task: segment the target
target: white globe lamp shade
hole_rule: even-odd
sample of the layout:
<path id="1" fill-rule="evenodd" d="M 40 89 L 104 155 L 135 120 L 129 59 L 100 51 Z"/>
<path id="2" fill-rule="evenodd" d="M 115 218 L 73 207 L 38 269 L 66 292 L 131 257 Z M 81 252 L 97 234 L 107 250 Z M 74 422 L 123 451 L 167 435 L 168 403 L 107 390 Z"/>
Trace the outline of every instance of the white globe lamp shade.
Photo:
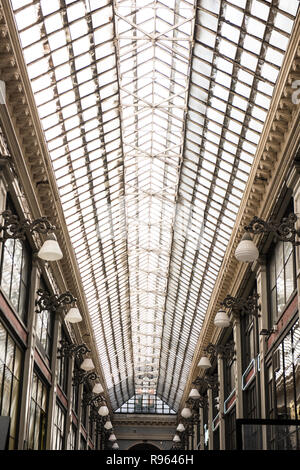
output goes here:
<path id="1" fill-rule="evenodd" d="M 88 358 L 84 359 L 84 360 L 80 366 L 80 368 L 86 371 L 90 371 L 94 369 L 95 367 L 93 362 L 92 359 Z"/>
<path id="2" fill-rule="evenodd" d="M 115 442 L 112 446 L 112 449 L 117 449 L 115 450 L 119 449 L 119 445 Z"/>
<path id="3" fill-rule="evenodd" d="M 180 422 L 176 429 L 177 431 L 181 432 L 185 431 L 185 428 L 183 424 L 181 423 Z"/>
<path id="4" fill-rule="evenodd" d="M 190 399 L 191 398 L 196 398 L 194 399 L 200 398 L 200 394 L 196 388 L 192 388 L 189 394 Z"/>
<path id="5" fill-rule="evenodd" d="M 98 414 L 101 416 L 107 416 L 109 414 L 109 410 L 107 406 L 106 405 L 102 405 L 99 409 Z"/>
<path id="6" fill-rule="evenodd" d="M 224 310 L 219 310 L 216 315 L 214 319 L 214 325 L 220 328 L 226 328 L 230 326 L 230 322 L 229 318 L 227 314 Z"/>
<path id="7" fill-rule="evenodd" d="M 109 437 L 109 441 L 116 441 L 117 440 L 115 435 L 113 432 Z"/>
<path id="8" fill-rule="evenodd" d="M 63 256 L 63 254 L 61 250 L 54 234 L 49 234 L 47 238 L 38 252 L 38 257 L 46 261 L 56 261 L 60 260 Z"/>
<path id="9" fill-rule="evenodd" d="M 104 392 L 104 390 L 101 384 L 100 383 L 96 383 L 93 388 L 92 391 L 93 393 L 100 394 Z"/>
<path id="10" fill-rule="evenodd" d="M 176 434 L 173 439 L 174 442 L 180 442 L 181 441 L 180 437 Z"/>
<path id="11" fill-rule="evenodd" d="M 110 420 L 109 420 L 104 424 L 104 428 L 107 430 L 109 430 L 113 428 L 112 424 Z"/>
<path id="12" fill-rule="evenodd" d="M 201 356 L 200 362 L 199 360 L 198 367 L 199 367 L 203 369 L 207 369 L 211 367 L 211 363 L 208 357 L 207 356 L 203 356 L 202 358 Z"/>
<path id="13" fill-rule="evenodd" d="M 68 312 L 65 317 L 65 321 L 67 321 L 71 323 L 77 323 L 82 321 L 82 317 L 78 308 L 76 307 L 72 307 Z"/>
<path id="14" fill-rule="evenodd" d="M 181 416 L 186 419 L 190 418 L 192 416 L 192 412 L 191 412 L 190 408 L 184 407 L 186 408 L 183 408 L 181 412 Z"/>
<path id="15" fill-rule="evenodd" d="M 238 261 L 245 262 L 252 262 L 258 259 L 259 255 L 259 252 L 250 235 L 251 234 L 245 233 L 242 238 L 242 239 L 238 245 L 235 252 L 235 256 Z"/>

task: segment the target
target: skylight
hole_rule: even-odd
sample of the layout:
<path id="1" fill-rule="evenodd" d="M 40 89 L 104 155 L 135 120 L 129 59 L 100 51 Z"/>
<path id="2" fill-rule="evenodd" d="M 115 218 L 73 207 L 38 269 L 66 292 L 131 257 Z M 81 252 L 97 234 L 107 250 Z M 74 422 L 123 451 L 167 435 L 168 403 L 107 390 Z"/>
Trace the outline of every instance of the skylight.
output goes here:
<path id="1" fill-rule="evenodd" d="M 138 392 L 145 376 L 151 381 L 143 386 L 144 394 L 157 395 L 176 411 L 184 390 L 202 325 L 243 195 L 288 43 L 299 2 L 295 0 L 274 2 L 267 0 L 160 0 L 11 0 L 31 83 L 55 175 L 65 217 L 77 260 L 101 363 L 113 409 L 118 409 Z"/>

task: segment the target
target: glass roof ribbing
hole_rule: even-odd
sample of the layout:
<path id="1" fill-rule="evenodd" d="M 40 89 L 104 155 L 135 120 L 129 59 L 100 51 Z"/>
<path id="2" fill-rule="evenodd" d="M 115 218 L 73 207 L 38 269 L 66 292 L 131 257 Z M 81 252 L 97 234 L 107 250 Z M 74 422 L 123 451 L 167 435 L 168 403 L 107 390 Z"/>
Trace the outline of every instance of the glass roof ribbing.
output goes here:
<path id="1" fill-rule="evenodd" d="M 112 407 L 118 409 L 143 386 L 166 402 L 170 408 L 177 410 L 184 390 L 198 338 L 244 191 L 292 29 L 299 4 L 298 0 L 114 0 L 11 0 L 28 72 L 49 151 L 67 224 L 77 260 Z"/>
<path id="2" fill-rule="evenodd" d="M 132 397 L 117 410 L 116 409 L 115 413 L 135 413 L 158 414 L 176 414 L 174 410 L 170 409 L 168 405 L 161 400 L 157 395 L 152 395 L 147 388 L 143 394 L 141 390 L 140 392 Z"/>

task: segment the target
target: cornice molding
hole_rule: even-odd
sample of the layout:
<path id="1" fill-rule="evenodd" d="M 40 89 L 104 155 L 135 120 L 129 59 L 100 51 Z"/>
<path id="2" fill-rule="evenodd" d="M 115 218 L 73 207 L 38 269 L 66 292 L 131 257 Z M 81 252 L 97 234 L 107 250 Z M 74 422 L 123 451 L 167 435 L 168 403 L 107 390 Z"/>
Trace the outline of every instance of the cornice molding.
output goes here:
<path id="1" fill-rule="evenodd" d="M 114 414 L 112 421 L 114 426 L 157 426 L 172 427 L 176 426 L 177 422 L 177 415 L 154 415 L 136 414 L 132 415 L 128 414 L 117 414 L 119 415 Z"/>

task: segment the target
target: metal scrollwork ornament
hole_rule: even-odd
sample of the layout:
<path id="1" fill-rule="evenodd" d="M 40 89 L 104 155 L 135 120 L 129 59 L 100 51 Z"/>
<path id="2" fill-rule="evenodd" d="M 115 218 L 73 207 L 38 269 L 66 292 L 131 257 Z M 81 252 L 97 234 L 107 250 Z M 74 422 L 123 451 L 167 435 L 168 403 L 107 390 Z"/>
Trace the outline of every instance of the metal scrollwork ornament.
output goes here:
<path id="1" fill-rule="evenodd" d="M 234 358 L 235 351 L 234 348 L 234 341 L 229 341 L 231 342 L 228 342 L 224 345 L 215 345 L 211 343 L 209 343 L 205 350 L 211 357 L 216 357 L 219 353 L 223 359 L 230 360 Z"/>
<path id="2" fill-rule="evenodd" d="M 0 226 L 0 232 L 3 231 L 3 235 L 0 239 L 0 241 L 4 241 L 8 239 L 16 239 L 25 240 L 26 236 L 26 231 L 31 233 L 36 232 L 42 234 L 46 234 L 51 233 L 55 231 L 55 227 L 50 223 L 46 217 L 42 217 L 32 221 L 25 219 L 21 221 L 17 215 L 13 214 L 10 210 L 7 210 L 2 213 L 4 224 Z"/>
<path id="3" fill-rule="evenodd" d="M 61 346 L 59 349 L 60 356 L 58 357 L 71 357 L 82 358 L 86 353 L 90 352 L 85 343 L 77 345 L 73 343 L 71 343 L 63 339 L 64 340 L 60 340 Z"/>
<path id="4" fill-rule="evenodd" d="M 296 241 L 296 235 L 300 237 L 300 231 L 295 228 L 295 224 L 297 220 L 297 216 L 295 214 L 291 214 L 287 217 L 283 218 L 281 222 L 277 224 L 273 219 L 267 222 L 255 216 L 250 223 L 250 224 L 244 227 L 245 231 L 255 234 L 268 233 L 273 232 L 277 239 L 286 242 L 291 242 L 295 246 L 300 245 L 300 241 Z"/>
<path id="5" fill-rule="evenodd" d="M 190 419 L 192 419 L 196 412 L 197 415 L 197 412 L 198 408 L 204 408 L 206 407 L 208 402 L 207 400 L 207 396 L 203 394 L 199 396 L 201 397 L 195 398 L 191 398 L 193 397 L 188 398 L 187 402 L 186 402 L 187 404 L 192 406 L 193 415 L 192 416 Z"/>
<path id="6" fill-rule="evenodd" d="M 89 380 L 94 380 L 98 379 L 98 377 L 96 373 L 94 371 L 90 372 L 86 372 L 82 370 L 78 369 L 75 369 L 73 375 L 73 386 L 78 386 L 76 385 L 82 384 L 88 381 Z"/>
<path id="7" fill-rule="evenodd" d="M 51 295 L 49 292 L 43 289 L 38 289 L 37 292 L 40 298 L 35 301 L 36 313 L 40 313 L 45 310 L 52 311 L 50 312 L 55 312 L 60 309 L 66 306 L 74 303 L 77 299 L 68 291 L 60 295 L 54 294 Z"/>
<path id="8" fill-rule="evenodd" d="M 218 379 L 218 375 L 216 374 L 210 375 L 212 374 L 206 374 L 205 376 L 201 377 L 197 377 L 192 383 L 199 388 L 200 393 L 205 391 L 209 388 L 213 390 L 218 390 L 219 384 Z"/>
<path id="9" fill-rule="evenodd" d="M 258 303 L 259 295 L 257 294 L 253 294 L 246 299 L 242 298 L 233 297 L 228 294 L 221 304 L 225 308 L 231 309 L 234 314 L 248 315 L 252 315 L 256 316 L 261 308 Z"/>
<path id="10" fill-rule="evenodd" d="M 104 399 L 104 397 L 100 394 L 96 395 L 92 393 L 87 393 L 83 395 L 83 397 L 82 402 L 84 406 L 90 406 L 94 408 L 94 409 L 98 409 L 103 401 Z"/>

